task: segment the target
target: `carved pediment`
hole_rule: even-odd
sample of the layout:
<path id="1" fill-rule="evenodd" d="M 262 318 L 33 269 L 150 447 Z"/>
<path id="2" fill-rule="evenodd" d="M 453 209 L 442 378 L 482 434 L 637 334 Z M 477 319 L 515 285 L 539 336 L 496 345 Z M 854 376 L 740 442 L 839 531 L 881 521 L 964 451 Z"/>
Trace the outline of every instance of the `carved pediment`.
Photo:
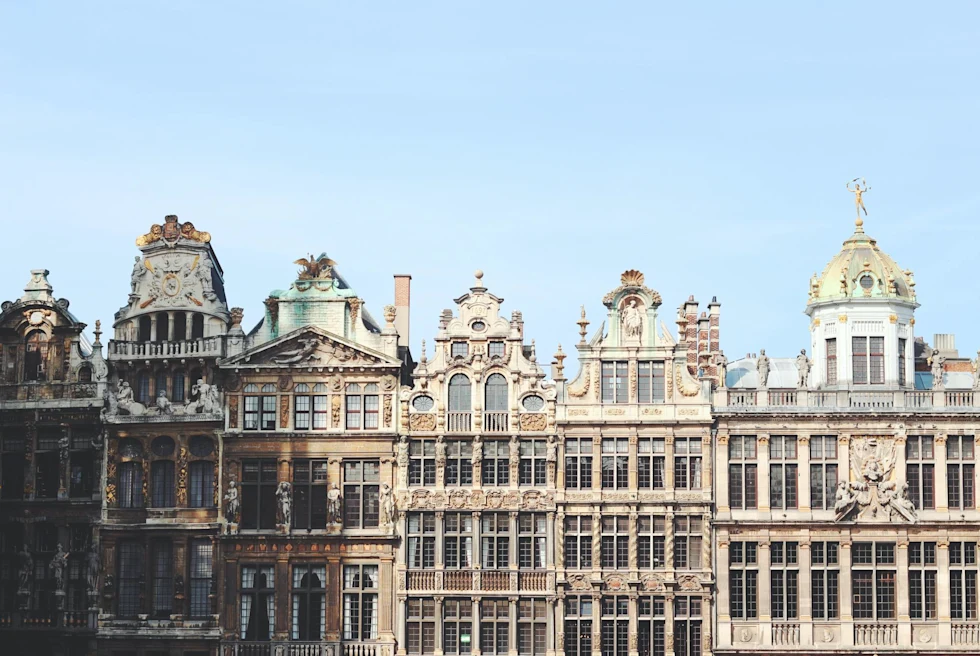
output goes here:
<path id="1" fill-rule="evenodd" d="M 397 365 L 398 362 L 370 349 L 347 341 L 314 328 L 309 328 L 284 336 L 277 340 L 260 346 L 232 359 L 229 363 L 256 365 L 308 367 L 324 367 L 379 365 L 386 364 Z"/>

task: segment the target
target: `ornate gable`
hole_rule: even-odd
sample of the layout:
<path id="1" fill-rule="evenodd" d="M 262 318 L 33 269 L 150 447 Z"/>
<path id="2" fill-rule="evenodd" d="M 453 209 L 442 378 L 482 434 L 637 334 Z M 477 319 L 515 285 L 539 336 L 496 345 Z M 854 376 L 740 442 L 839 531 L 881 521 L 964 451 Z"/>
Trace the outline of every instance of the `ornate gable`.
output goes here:
<path id="1" fill-rule="evenodd" d="M 312 326 L 308 326 L 238 355 L 225 361 L 222 365 L 281 367 L 335 367 L 358 366 L 399 366 L 400 362 L 383 354 Z"/>

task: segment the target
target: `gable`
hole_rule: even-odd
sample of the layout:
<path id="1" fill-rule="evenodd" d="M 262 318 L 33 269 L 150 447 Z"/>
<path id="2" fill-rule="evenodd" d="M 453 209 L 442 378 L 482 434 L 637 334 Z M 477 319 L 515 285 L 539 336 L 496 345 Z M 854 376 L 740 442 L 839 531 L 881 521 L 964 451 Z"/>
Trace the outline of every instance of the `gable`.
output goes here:
<path id="1" fill-rule="evenodd" d="M 283 367 L 331 367 L 377 365 L 388 366 L 400 366 L 400 361 L 390 358 L 379 352 L 364 347 L 318 328 L 310 326 L 293 332 L 249 350 L 222 363 L 226 365 L 245 365 Z"/>

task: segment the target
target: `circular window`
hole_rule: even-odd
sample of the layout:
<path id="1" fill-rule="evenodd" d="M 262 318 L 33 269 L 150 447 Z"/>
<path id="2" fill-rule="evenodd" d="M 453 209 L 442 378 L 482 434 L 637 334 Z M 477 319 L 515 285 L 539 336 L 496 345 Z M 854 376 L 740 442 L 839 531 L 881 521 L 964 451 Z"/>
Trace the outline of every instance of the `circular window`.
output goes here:
<path id="1" fill-rule="evenodd" d="M 431 410 L 435 404 L 431 396 L 417 396 L 413 402 L 413 408 L 418 411 L 425 412 Z"/>
<path id="2" fill-rule="evenodd" d="M 175 443 L 173 439 L 167 436 L 161 436 L 153 440 L 151 447 L 153 454 L 157 456 L 169 456 L 173 454 L 175 449 Z"/>
<path id="3" fill-rule="evenodd" d="M 544 400 L 541 396 L 533 395 L 524 398 L 523 403 L 524 408 L 529 411 L 540 411 L 544 406 Z"/>
<path id="4" fill-rule="evenodd" d="M 191 454 L 197 457 L 205 457 L 213 453 L 214 447 L 212 439 L 205 436 L 198 435 L 190 438 L 189 447 Z"/>
<path id="5" fill-rule="evenodd" d="M 486 328 L 486 324 L 482 321 L 476 321 L 471 324 L 471 328 L 475 331 L 480 332 L 484 331 Z"/>
<path id="6" fill-rule="evenodd" d="M 142 456 L 142 446 L 138 440 L 131 438 L 127 438 L 120 441 L 119 451 L 120 456 L 124 458 L 136 458 Z"/>
<path id="7" fill-rule="evenodd" d="M 861 287 L 865 290 L 871 290 L 874 284 L 874 280 L 871 275 L 866 275 L 861 278 L 859 282 Z"/>

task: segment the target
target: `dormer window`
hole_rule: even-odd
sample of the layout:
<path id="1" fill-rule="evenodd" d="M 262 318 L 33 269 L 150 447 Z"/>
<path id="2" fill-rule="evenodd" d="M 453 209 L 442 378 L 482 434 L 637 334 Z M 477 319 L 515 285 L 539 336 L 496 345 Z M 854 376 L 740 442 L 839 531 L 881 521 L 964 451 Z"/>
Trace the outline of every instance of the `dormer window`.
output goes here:
<path id="1" fill-rule="evenodd" d="M 24 360 L 24 381 L 42 381 L 46 380 L 46 365 L 48 350 L 48 338 L 46 334 L 40 330 L 36 330 L 27 335 L 26 342 L 26 350 Z"/>
<path id="2" fill-rule="evenodd" d="M 490 358 L 497 357 L 501 357 L 501 358 L 505 356 L 506 348 L 504 341 L 490 341 L 488 344 L 488 355 Z"/>
<path id="3" fill-rule="evenodd" d="M 860 278 L 859 283 L 861 287 L 866 293 L 870 293 L 870 292 L 874 285 L 874 278 L 870 275 L 865 275 Z"/>
<path id="4" fill-rule="evenodd" d="M 884 384 L 884 337 L 852 337 L 852 379 L 854 384 Z"/>
<path id="5" fill-rule="evenodd" d="M 453 342 L 451 345 L 451 358 L 463 358 L 467 357 L 468 353 L 468 343 L 464 342 Z"/>

